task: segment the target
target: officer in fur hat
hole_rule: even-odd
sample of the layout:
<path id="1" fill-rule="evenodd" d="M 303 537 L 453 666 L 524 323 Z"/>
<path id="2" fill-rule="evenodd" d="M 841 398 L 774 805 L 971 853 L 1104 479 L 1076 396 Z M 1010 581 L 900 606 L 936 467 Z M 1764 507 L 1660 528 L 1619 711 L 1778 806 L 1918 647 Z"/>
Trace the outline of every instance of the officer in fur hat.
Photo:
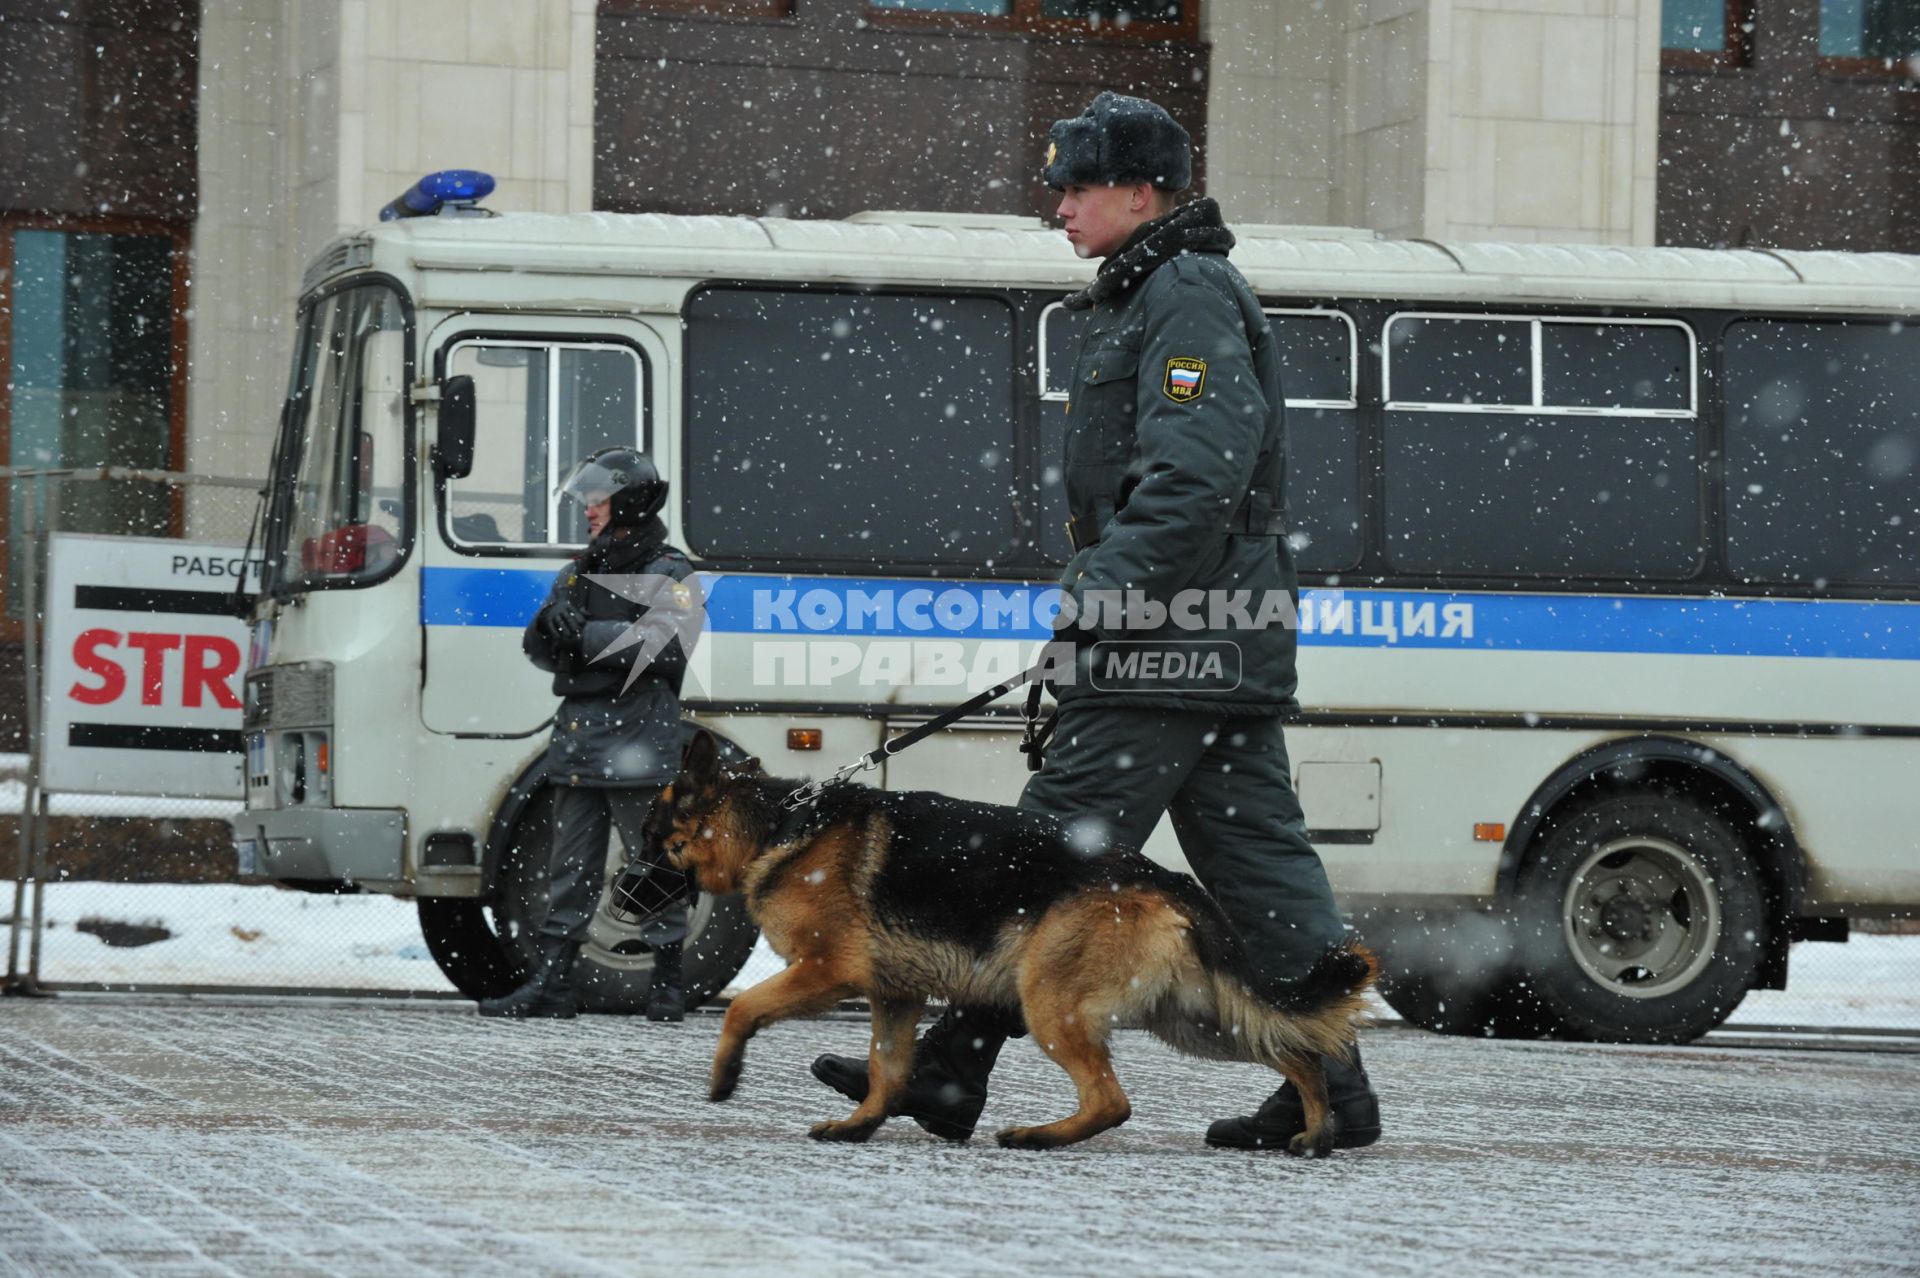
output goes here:
<path id="1" fill-rule="evenodd" d="M 682 551 L 669 544 L 659 516 L 669 488 L 649 457 L 630 448 L 614 447 L 598 451 L 575 468 L 561 487 L 562 498 L 584 508 L 591 540 L 577 560 L 560 571 L 547 599 L 525 630 L 522 647 L 535 666 L 553 674 L 553 692 L 561 698 L 545 763 L 555 791 L 546 917 L 535 940 L 537 963 L 525 983 L 510 992 L 478 1003 L 483 1017 L 566 1018 L 577 1012 L 571 974 L 605 883 L 610 827 L 616 823 L 631 858 L 646 846 L 642 828 L 653 800 L 677 772 L 683 744 L 679 694 L 690 651 L 697 640 L 700 608 L 693 568 Z M 687 932 L 687 884 L 680 872 L 634 860 L 613 888 L 613 905 L 640 917 L 639 939 L 651 950 L 654 967 L 645 1015 L 654 1022 L 683 1020 L 682 945 Z"/>
<path id="2" fill-rule="evenodd" d="M 1292 787 L 1280 716 L 1297 710 L 1293 611 L 1298 589 L 1284 522 L 1286 442 L 1276 344 L 1256 296 L 1226 255 L 1235 242 L 1212 199 L 1175 203 L 1192 178 L 1189 134 L 1160 106 L 1142 99 L 1102 92 L 1084 114 L 1052 125 L 1043 177 L 1058 192 L 1066 238 L 1082 257 L 1103 259 L 1096 280 L 1064 305 L 1089 313 L 1074 365 L 1064 463 L 1074 553 L 1060 583 L 1076 620 L 1061 635 L 1074 643 L 1074 678 L 1056 683 L 1061 718 L 1043 767 L 1023 792 L 1020 806 L 1061 816 L 1092 845 L 1140 846 L 1169 810 L 1188 862 L 1237 927 L 1262 991 L 1276 998 L 1343 937 L 1343 925 Z M 984 1106 L 988 1073 L 1018 1018 L 992 1009 L 953 1008 L 920 1041 L 903 1111 L 939 1136 L 966 1140 Z M 1216 1121 L 1206 1135 L 1210 1145 L 1281 1150 L 1305 1125 L 1302 1101 L 1289 1082 L 1250 1115 Z M 1356 1055 L 1325 1062 L 1341 1147 L 1369 1145 L 1380 1135 L 1378 1104 Z M 859 1100 L 867 1093 L 865 1061 L 824 1055 L 812 1067 L 820 1080 Z M 1252 626 L 1185 612 L 1174 602 L 1235 594 L 1256 601 Z M 1097 601 L 1129 597 L 1146 601 L 1138 615 L 1103 615 Z M 1154 664 L 1125 659 L 1145 643 L 1171 658 Z"/>

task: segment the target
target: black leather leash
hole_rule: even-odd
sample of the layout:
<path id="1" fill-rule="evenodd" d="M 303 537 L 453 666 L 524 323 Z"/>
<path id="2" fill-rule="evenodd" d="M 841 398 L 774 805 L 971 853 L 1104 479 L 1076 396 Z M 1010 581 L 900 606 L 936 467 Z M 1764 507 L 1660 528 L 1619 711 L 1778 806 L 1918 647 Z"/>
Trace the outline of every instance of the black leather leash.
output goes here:
<path id="1" fill-rule="evenodd" d="M 857 773 L 878 767 L 880 763 L 1025 684 L 1031 684 L 1024 715 L 1026 726 L 1020 750 L 1028 755 L 1029 770 L 1039 770 L 1041 753 L 1057 719 L 1058 709 L 1042 725 L 1038 714 L 1043 686 L 1041 677 L 1049 665 L 1045 658 L 1035 665 L 888 741 L 822 780 L 811 781 L 784 797 L 781 806 L 791 812 L 813 804 L 829 787 L 844 782 Z"/>

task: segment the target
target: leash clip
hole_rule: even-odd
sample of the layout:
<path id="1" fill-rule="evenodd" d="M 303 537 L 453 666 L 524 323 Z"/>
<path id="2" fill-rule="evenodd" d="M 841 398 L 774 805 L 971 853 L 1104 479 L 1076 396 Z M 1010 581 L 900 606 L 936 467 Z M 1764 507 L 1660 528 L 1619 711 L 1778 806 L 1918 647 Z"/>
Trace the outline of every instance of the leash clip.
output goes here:
<path id="1" fill-rule="evenodd" d="M 827 778 L 810 782 L 796 789 L 783 798 L 781 805 L 786 811 L 794 811 L 816 802 L 831 786 L 845 782 L 857 773 L 877 768 L 879 761 L 870 754 L 841 767 Z"/>

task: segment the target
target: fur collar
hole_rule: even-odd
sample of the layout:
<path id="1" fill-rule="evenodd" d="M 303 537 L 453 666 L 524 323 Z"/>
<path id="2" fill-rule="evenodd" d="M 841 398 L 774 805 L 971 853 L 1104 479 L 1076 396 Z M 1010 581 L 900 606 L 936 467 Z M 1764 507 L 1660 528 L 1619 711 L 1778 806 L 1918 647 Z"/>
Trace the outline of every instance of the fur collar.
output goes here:
<path id="1" fill-rule="evenodd" d="M 1223 222 L 1217 202 L 1208 196 L 1183 205 L 1160 218 L 1142 224 L 1125 243 L 1104 261 L 1094 282 L 1087 289 L 1066 298 L 1064 304 L 1068 310 L 1082 310 L 1116 299 L 1170 259 L 1189 252 L 1225 255 L 1233 246 L 1236 238 Z"/>
<path id="2" fill-rule="evenodd" d="M 665 545 L 666 531 L 664 524 L 657 516 L 651 516 L 637 525 L 609 527 L 590 542 L 578 558 L 588 571 L 621 573 L 644 570 Z"/>

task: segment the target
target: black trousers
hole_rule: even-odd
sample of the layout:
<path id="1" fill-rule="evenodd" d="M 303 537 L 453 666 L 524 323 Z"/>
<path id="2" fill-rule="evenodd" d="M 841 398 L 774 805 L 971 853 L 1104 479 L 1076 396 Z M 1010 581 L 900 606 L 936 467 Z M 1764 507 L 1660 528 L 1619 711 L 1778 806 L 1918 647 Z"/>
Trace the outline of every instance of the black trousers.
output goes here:
<path id="1" fill-rule="evenodd" d="M 1344 930 L 1323 865 L 1305 835 L 1305 818 L 1293 788 L 1282 726 L 1278 718 L 1226 718 L 1208 714 L 1070 704 L 1064 708 L 1041 770 L 1025 787 L 1018 806 L 1064 818 L 1077 842 L 1088 848 L 1141 848 L 1164 812 L 1169 812 L 1182 849 L 1197 878 L 1221 906 L 1245 945 L 1258 987 L 1269 996 L 1305 974 L 1317 956 L 1343 939 Z"/>
<path id="2" fill-rule="evenodd" d="M 611 830 L 616 824 L 630 856 L 643 845 L 642 833 L 648 812 L 661 787 L 606 787 L 560 786 L 555 789 L 552 844 L 549 867 L 549 911 L 540 931 L 543 937 L 580 943 L 586 939 L 590 920 L 609 879 L 607 871 Z M 687 910 L 684 903 L 677 903 L 649 919 L 641 928 L 639 936 L 651 947 L 681 941 L 687 934 Z"/>

